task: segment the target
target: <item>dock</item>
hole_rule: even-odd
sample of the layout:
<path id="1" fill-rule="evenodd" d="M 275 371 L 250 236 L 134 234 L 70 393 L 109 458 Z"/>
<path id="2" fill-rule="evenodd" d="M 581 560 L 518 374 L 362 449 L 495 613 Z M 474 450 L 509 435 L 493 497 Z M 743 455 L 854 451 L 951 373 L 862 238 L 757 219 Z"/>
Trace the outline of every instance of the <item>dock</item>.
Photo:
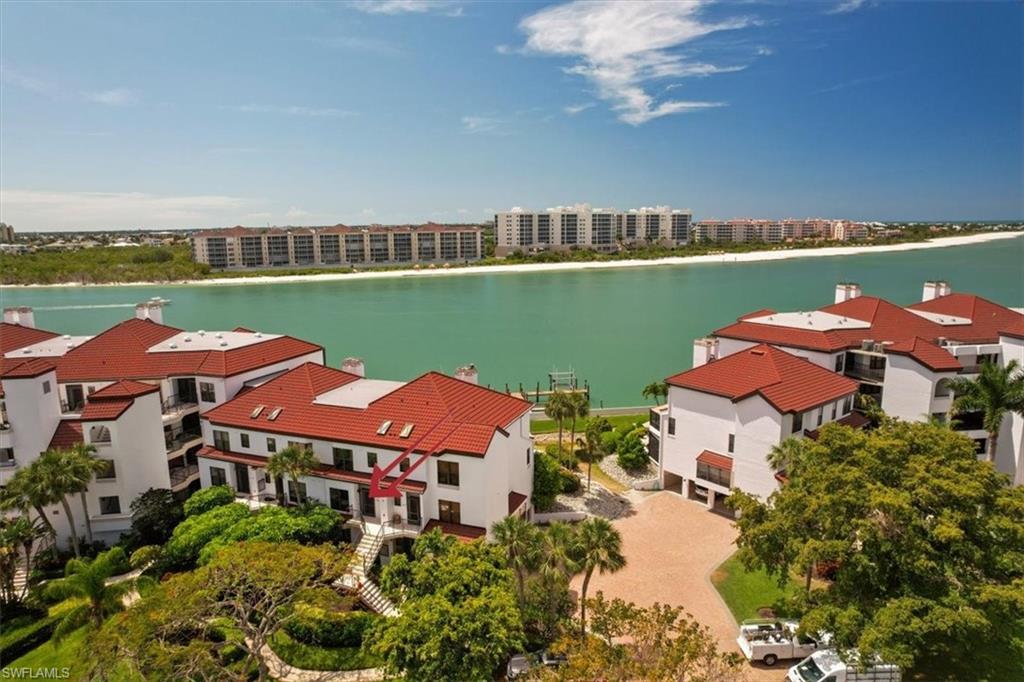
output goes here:
<path id="1" fill-rule="evenodd" d="M 589 403 L 590 397 L 590 388 L 589 383 L 586 379 L 581 386 L 574 370 L 564 371 L 554 370 L 548 373 L 548 382 L 547 387 L 543 389 L 540 381 L 536 382 L 535 387 L 531 389 L 527 388 L 520 382 L 517 390 L 513 391 L 507 383 L 505 386 L 505 392 L 513 396 L 539 405 L 544 403 L 552 395 L 557 392 L 570 393 L 576 393 L 584 395 Z"/>

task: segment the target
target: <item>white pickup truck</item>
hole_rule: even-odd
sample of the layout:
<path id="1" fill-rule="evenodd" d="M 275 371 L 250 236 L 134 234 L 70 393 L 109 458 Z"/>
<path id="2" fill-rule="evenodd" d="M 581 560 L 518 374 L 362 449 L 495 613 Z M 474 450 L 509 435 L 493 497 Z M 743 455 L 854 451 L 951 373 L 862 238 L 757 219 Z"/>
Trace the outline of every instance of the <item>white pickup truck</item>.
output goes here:
<path id="1" fill-rule="evenodd" d="M 835 650 L 822 650 L 812 654 L 802 661 L 789 669 L 787 676 L 788 682 L 901 682 L 902 674 L 898 666 L 877 660 L 863 668 L 843 662 Z"/>
<path id="2" fill-rule="evenodd" d="M 741 625 L 737 643 L 746 658 L 752 662 L 762 662 L 771 667 L 780 660 L 789 659 L 803 659 L 816 651 L 824 644 L 813 638 L 798 635 L 799 622 L 790 620 L 757 619 L 744 621 Z"/>

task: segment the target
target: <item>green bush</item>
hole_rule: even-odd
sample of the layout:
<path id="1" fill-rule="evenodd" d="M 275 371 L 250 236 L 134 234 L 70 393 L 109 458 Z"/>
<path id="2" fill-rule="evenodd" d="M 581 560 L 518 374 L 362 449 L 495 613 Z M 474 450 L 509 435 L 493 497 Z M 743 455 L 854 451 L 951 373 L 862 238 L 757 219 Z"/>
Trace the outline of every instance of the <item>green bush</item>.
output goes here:
<path id="1" fill-rule="evenodd" d="M 135 550 L 130 557 L 129 562 L 131 569 L 140 569 L 145 568 L 159 561 L 162 555 L 163 547 L 158 545 L 146 545 Z"/>
<path id="2" fill-rule="evenodd" d="M 560 453 L 558 443 L 547 443 L 544 451 L 547 456 L 552 458 L 562 466 L 568 469 L 576 469 L 578 465 L 578 461 L 572 449 L 567 442 L 562 448 Z"/>
<path id="3" fill-rule="evenodd" d="M 226 531 L 236 523 L 250 515 L 249 508 L 240 504 L 229 504 L 216 507 L 204 513 L 186 518 L 174 531 L 164 550 L 163 563 L 168 569 L 189 569 L 195 564 L 203 548 L 215 538 Z"/>
<path id="4" fill-rule="evenodd" d="M 184 504 L 184 512 L 186 517 L 191 517 L 202 514 L 207 511 L 216 507 L 232 503 L 234 500 L 234 492 L 228 485 L 220 485 L 200 490 L 194 493 Z"/>
<path id="5" fill-rule="evenodd" d="M 299 603 L 296 607 L 296 617 L 285 625 L 285 630 L 294 640 L 307 644 L 329 647 L 359 647 L 362 643 L 364 635 L 379 616 L 365 611 L 332 611 L 313 605 Z"/>
<path id="6" fill-rule="evenodd" d="M 601 434 L 601 439 L 604 450 L 607 453 L 613 453 L 617 452 L 623 433 L 616 429 L 612 429 Z"/>
<path id="7" fill-rule="evenodd" d="M 643 435 L 644 427 L 642 426 L 627 433 L 622 439 L 619 445 L 617 456 L 617 462 L 622 469 L 633 471 L 644 468 L 648 463 L 648 458 L 646 449 L 641 439 Z"/>
<path id="8" fill-rule="evenodd" d="M 537 452 L 535 457 L 534 468 L 534 484 L 532 498 L 533 504 L 538 511 L 543 511 L 550 508 L 554 503 L 556 496 L 561 492 L 563 484 L 561 476 L 561 467 L 556 459 L 544 453 Z"/>
<path id="9" fill-rule="evenodd" d="M 306 544 L 317 544 L 340 541 L 343 518 L 338 513 L 322 505 L 309 505 L 299 508 L 265 507 L 232 525 L 210 541 L 201 550 L 199 556 L 199 564 L 206 564 L 220 548 L 230 543 L 248 540 L 280 543 L 290 541 Z"/>
<path id="10" fill-rule="evenodd" d="M 60 617 L 56 616 L 50 616 L 46 610 L 18 609 L 11 607 L 5 611 L 3 618 L 3 628 L 0 634 L 0 658 L 6 663 L 12 662 L 50 639 Z"/>
<path id="11" fill-rule="evenodd" d="M 582 486 L 578 476 L 572 472 L 562 469 L 559 473 L 562 485 L 561 492 L 568 494 L 574 494 L 578 492 Z"/>

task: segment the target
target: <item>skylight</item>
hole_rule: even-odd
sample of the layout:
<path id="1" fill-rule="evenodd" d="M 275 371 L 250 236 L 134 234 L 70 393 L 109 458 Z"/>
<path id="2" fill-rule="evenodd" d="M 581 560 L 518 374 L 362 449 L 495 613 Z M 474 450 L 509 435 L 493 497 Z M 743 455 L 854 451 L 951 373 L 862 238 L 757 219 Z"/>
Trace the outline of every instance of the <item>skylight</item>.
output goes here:
<path id="1" fill-rule="evenodd" d="M 283 409 L 282 407 L 277 407 L 268 415 L 267 420 L 272 421 L 276 420 L 279 415 Z"/>
<path id="2" fill-rule="evenodd" d="M 386 435 L 392 424 L 392 420 L 385 420 L 380 426 L 377 431 L 377 435 Z"/>
<path id="3" fill-rule="evenodd" d="M 256 419 L 262 412 L 266 407 L 263 405 L 259 405 L 251 412 L 250 417 L 252 419 Z"/>
<path id="4" fill-rule="evenodd" d="M 400 438 L 408 438 L 412 432 L 414 428 L 415 424 L 413 423 L 406 423 L 403 427 L 399 435 Z"/>

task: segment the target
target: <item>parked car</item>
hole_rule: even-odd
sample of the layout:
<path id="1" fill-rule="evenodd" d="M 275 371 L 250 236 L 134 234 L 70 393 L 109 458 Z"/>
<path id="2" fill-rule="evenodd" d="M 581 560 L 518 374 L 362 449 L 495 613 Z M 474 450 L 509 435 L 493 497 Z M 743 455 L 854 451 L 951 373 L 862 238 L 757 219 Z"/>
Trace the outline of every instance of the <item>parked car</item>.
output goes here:
<path id="1" fill-rule="evenodd" d="M 523 653 L 512 656 L 507 665 L 506 674 L 507 679 L 512 680 L 522 678 L 533 668 L 540 663 L 540 656 L 535 653 Z"/>
<path id="2" fill-rule="evenodd" d="M 737 643 L 746 658 L 753 662 L 762 662 L 769 666 L 775 665 L 779 660 L 794 659 L 802 659 L 819 649 L 828 640 L 827 636 L 816 638 L 798 635 L 799 622 L 791 620 L 758 619 L 744 621 L 741 625 Z"/>
<path id="3" fill-rule="evenodd" d="M 788 682 L 901 682 L 902 677 L 900 668 L 896 665 L 885 663 L 879 660 L 871 663 L 862 669 L 854 663 L 844 662 L 836 651 L 830 649 L 815 652 L 788 670 L 787 678 Z"/>

